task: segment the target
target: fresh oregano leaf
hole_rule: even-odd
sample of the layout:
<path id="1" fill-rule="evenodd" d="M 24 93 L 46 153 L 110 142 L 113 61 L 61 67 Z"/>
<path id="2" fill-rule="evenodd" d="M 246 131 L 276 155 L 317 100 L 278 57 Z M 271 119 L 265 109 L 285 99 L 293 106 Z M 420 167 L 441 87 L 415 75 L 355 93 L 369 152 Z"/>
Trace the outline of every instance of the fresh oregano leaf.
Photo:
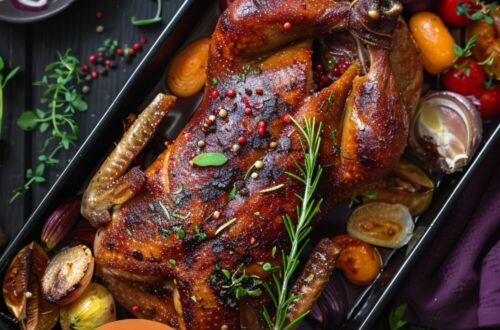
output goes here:
<path id="1" fill-rule="evenodd" d="M 192 160 L 195 165 L 203 167 L 212 166 L 220 166 L 225 164 L 228 160 L 226 156 L 224 154 L 220 153 L 203 153 L 199 154 Z"/>
<path id="2" fill-rule="evenodd" d="M 17 125 L 23 130 L 28 131 L 33 130 L 36 126 L 38 122 L 38 118 L 34 112 L 30 111 L 26 111 L 21 114 L 17 121 Z"/>

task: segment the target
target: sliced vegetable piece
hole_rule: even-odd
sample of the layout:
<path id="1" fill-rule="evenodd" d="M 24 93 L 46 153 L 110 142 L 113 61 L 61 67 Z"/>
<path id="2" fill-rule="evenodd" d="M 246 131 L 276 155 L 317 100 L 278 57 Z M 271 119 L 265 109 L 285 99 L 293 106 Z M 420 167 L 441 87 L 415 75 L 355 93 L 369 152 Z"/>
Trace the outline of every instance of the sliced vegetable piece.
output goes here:
<path id="1" fill-rule="evenodd" d="M 116 320 L 116 311 L 114 299 L 107 289 L 103 285 L 91 282 L 81 296 L 77 300 L 70 304 L 61 308 L 60 315 L 60 323 L 63 330 L 92 330 L 106 323 L 111 322 Z"/>
<path id="2" fill-rule="evenodd" d="M 43 298 L 49 302 L 61 305 L 66 305 L 76 300 L 84 291 L 90 282 L 94 269 L 94 259 L 89 248 L 84 245 L 80 245 L 64 250 L 57 254 L 50 262 L 41 280 Z"/>
<path id="3" fill-rule="evenodd" d="M 407 244 L 411 238 L 414 228 L 414 224 L 410 212 L 406 206 L 399 204 L 391 204 L 380 202 L 375 202 L 362 205 L 355 210 L 350 217 L 347 224 L 347 231 L 351 236 L 355 237 L 364 242 L 382 247 L 393 248 L 399 248 Z"/>
<path id="4" fill-rule="evenodd" d="M 55 325 L 59 319 L 59 309 L 57 305 L 51 304 L 42 299 L 40 293 L 40 289 L 39 278 L 32 274 L 32 279 L 30 280 L 29 289 L 30 297 L 27 301 L 27 315 L 25 325 L 26 323 L 25 330 L 51 330 Z"/>
<path id="5" fill-rule="evenodd" d="M 14 258 L 8 268 L 3 283 L 3 294 L 6 305 L 17 320 L 20 320 L 24 318 L 26 310 L 26 291 L 27 293 L 30 277 L 30 271 L 33 249 L 35 242 L 33 242 L 20 250 Z"/>
<path id="6" fill-rule="evenodd" d="M 430 167 L 437 165 L 445 172 L 452 173 L 468 164 L 477 149 L 482 137 L 482 123 L 479 113 L 474 105 L 464 96 L 451 92 L 434 92 L 422 98 L 410 128 L 409 143 L 415 154 L 422 160 L 428 162 Z"/>
<path id="7" fill-rule="evenodd" d="M 206 81 L 206 75 L 205 68 L 208 60 L 211 37 L 206 37 L 194 41 L 185 48 L 179 53 L 175 57 L 171 63 L 167 78 L 167 84 L 172 93 L 180 97 L 189 97 L 194 95 L 202 89 Z"/>
<path id="8" fill-rule="evenodd" d="M 412 216 L 418 215 L 424 212 L 430 205 L 435 187 L 433 182 L 425 172 L 413 163 L 403 158 L 397 164 L 391 173 L 380 182 L 374 190 L 362 195 L 364 203 L 375 201 L 384 202 L 394 204 L 398 203 L 405 205 L 409 209 Z"/>
<path id="9" fill-rule="evenodd" d="M 426 71 L 432 74 L 436 74 L 447 68 L 451 67 L 456 56 L 453 50 L 454 40 L 450 33 L 439 17 L 431 12 L 420 12 L 411 17 L 409 24 L 413 36 L 417 44 L 421 50 L 423 64 Z"/>
<path id="10" fill-rule="evenodd" d="M 58 320 L 59 314 L 58 307 L 42 300 L 40 294 L 40 287 L 39 280 L 42 276 L 49 261 L 45 251 L 35 242 L 33 242 L 25 247 L 16 255 L 8 269 L 4 278 L 3 289 L 4 298 L 7 306 L 17 320 L 19 320 L 25 329 L 48 330 L 52 328 Z"/>

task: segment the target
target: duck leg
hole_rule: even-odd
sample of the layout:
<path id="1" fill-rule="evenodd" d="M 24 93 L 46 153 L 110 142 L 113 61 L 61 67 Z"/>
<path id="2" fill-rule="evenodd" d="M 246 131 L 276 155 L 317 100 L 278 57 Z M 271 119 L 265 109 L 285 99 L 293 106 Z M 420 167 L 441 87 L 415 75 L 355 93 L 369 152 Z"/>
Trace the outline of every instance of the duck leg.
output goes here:
<path id="1" fill-rule="evenodd" d="M 111 221 L 110 209 L 115 205 L 122 204 L 136 194 L 142 187 L 146 179 L 144 173 L 137 167 L 132 168 L 129 172 L 126 173 L 131 163 L 151 139 L 157 126 L 173 106 L 175 102 L 175 97 L 162 94 L 158 94 L 148 107 L 141 113 L 137 119 L 124 135 L 116 147 L 101 166 L 90 182 L 83 196 L 82 203 L 81 213 L 95 228 Z"/>

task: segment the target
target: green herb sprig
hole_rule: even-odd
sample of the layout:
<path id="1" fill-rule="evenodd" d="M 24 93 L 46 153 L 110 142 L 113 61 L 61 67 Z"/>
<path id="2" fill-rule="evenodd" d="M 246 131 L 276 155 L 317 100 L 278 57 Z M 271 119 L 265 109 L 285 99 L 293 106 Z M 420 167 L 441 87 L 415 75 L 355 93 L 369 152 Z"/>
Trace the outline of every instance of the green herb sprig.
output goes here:
<path id="1" fill-rule="evenodd" d="M 242 269 L 243 265 L 240 265 L 232 275 L 227 269 L 220 269 L 224 275 L 230 282 L 229 284 L 221 286 L 226 289 L 233 289 L 235 293 L 235 298 L 239 299 L 245 296 L 259 296 L 263 293 L 260 287 L 263 284 L 259 276 L 255 275 L 249 275 Z"/>
<path id="2" fill-rule="evenodd" d="M 265 308 L 263 314 L 270 329 L 279 330 L 284 330 L 292 328 L 296 325 L 307 315 L 309 311 L 304 312 L 303 314 L 292 320 L 287 319 L 288 309 L 291 303 L 299 299 L 301 297 L 290 292 L 291 279 L 299 264 L 299 258 L 309 242 L 309 234 L 312 229 L 311 222 L 320 209 L 322 199 L 317 200 L 313 198 L 315 192 L 317 188 L 322 172 L 322 168 L 318 163 L 318 159 L 321 141 L 321 134 L 322 122 L 317 125 L 314 117 L 312 120 L 304 119 L 304 127 L 300 126 L 292 117 L 293 122 L 302 136 L 301 141 L 302 150 L 304 154 L 304 166 L 296 165 L 299 175 L 290 173 L 289 175 L 303 183 L 305 187 L 303 195 L 296 195 L 300 202 L 296 209 L 297 222 L 295 224 L 289 214 L 283 216 L 284 224 L 291 242 L 291 247 L 288 252 L 282 251 L 282 272 L 273 272 L 272 277 L 273 279 L 271 284 L 267 283 L 263 284 L 270 296 L 274 304 L 276 311 L 274 320 Z"/>
<path id="3" fill-rule="evenodd" d="M 5 67 L 5 64 L 3 59 L 0 55 L 0 138 L 1 138 L 3 122 L 3 90 L 6 86 L 9 80 L 11 80 L 18 72 L 20 68 L 19 66 L 16 67 L 10 70 L 5 77 L 3 76 L 2 71 Z"/>
<path id="4" fill-rule="evenodd" d="M 456 11 L 458 15 L 464 15 L 473 21 L 483 20 L 486 23 L 491 25 L 494 23 L 494 19 L 490 14 L 495 8 L 497 4 L 496 0 L 486 5 L 484 2 L 477 0 L 471 1 L 476 5 L 481 7 L 477 10 L 475 9 L 472 14 L 468 4 L 464 2 L 459 3 L 457 6 Z"/>
<path id="5" fill-rule="evenodd" d="M 157 23 L 162 21 L 161 12 L 162 6 L 162 2 L 161 0 L 157 0 L 157 11 L 155 16 L 151 18 L 145 19 L 138 19 L 134 16 L 131 17 L 131 23 L 134 25 L 139 26 L 143 26 Z"/>
<path id="6" fill-rule="evenodd" d="M 48 132 L 50 136 L 45 139 L 44 146 L 38 157 L 39 162 L 34 169 L 28 169 L 26 173 L 26 182 L 20 187 L 14 190 L 10 203 L 28 191 L 34 183 L 41 183 L 46 181 L 44 175 L 46 167 L 60 162 L 56 157 L 61 150 L 68 150 L 78 138 L 78 127 L 74 119 L 75 113 L 86 111 L 89 107 L 77 88 L 82 74 L 77 57 L 71 56 L 71 49 L 62 54 L 58 53 L 58 60 L 46 66 L 46 73 L 39 82 L 33 84 L 44 89 L 40 103 L 47 108 L 23 112 L 17 122 L 18 126 L 25 131 L 31 131 L 38 127 L 41 133 Z"/>

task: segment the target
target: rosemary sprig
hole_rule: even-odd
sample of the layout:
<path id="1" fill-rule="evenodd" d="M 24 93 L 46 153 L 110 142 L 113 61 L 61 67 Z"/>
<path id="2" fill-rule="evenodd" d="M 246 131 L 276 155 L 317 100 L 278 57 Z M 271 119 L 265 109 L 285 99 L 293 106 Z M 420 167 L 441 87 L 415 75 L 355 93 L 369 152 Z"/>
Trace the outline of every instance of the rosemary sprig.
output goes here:
<path id="1" fill-rule="evenodd" d="M 155 16 L 151 18 L 145 19 L 138 19 L 134 16 L 131 17 L 131 23 L 134 25 L 139 26 L 143 26 L 152 24 L 157 23 L 162 21 L 161 12 L 162 5 L 162 1 L 161 0 L 157 0 L 157 11 Z"/>
<path id="2" fill-rule="evenodd" d="M 315 117 L 311 120 L 306 118 L 304 121 L 304 127 L 300 126 L 292 117 L 293 122 L 301 134 L 301 144 L 304 155 L 304 166 L 297 165 L 299 174 L 292 177 L 300 176 L 298 181 L 303 183 L 305 187 L 303 195 L 295 194 L 301 203 L 296 209 L 297 222 L 295 224 L 289 214 L 283 216 L 284 224 L 291 242 L 291 247 L 288 252 L 282 251 L 282 272 L 273 272 L 272 277 L 273 279 L 272 284 L 266 283 L 263 284 L 270 295 L 276 309 L 275 318 L 272 318 L 267 309 L 264 309 L 263 315 L 270 329 L 277 330 L 284 330 L 292 328 L 297 324 L 310 312 L 308 310 L 294 320 L 287 320 L 288 306 L 301 297 L 290 292 L 291 279 L 299 264 L 299 258 L 302 253 L 309 242 L 308 236 L 312 228 L 310 224 L 314 217 L 318 212 L 322 202 L 322 198 L 318 200 L 313 198 L 315 192 L 322 173 L 322 168 L 318 163 L 319 150 L 321 142 L 321 133 L 322 123 L 316 124 Z"/>
<path id="3" fill-rule="evenodd" d="M 69 49 L 63 54 L 58 53 L 58 60 L 48 65 L 45 69 L 46 73 L 40 81 L 34 83 L 35 86 L 39 86 L 44 89 L 40 104 L 46 104 L 47 110 L 39 109 L 23 112 L 17 122 L 18 126 L 25 131 L 30 131 L 38 127 L 41 133 L 49 132 L 50 137 L 46 138 L 42 151 L 38 158 L 39 162 L 34 169 L 28 169 L 26 173 L 26 182 L 20 187 L 14 190 L 10 202 L 27 192 L 34 183 L 41 183 L 46 181 L 44 175 L 46 167 L 60 162 L 56 157 L 60 150 L 68 150 L 78 138 L 78 127 L 74 119 L 76 111 L 87 111 L 88 105 L 77 88 L 82 72 L 77 58 L 71 55 L 71 50 Z"/>
<path id="4" fill-rule="evenodd" d="M 5 66 L 5 64 L 3 59 L 0 55 L 0 138 L 1 138 L 3 122 L 3 90 L 6 86 L 9 80 L 13 78 L 16 75 L 20 68 L 19 66 L 14 68 L 9 71 L 5 77 L 1 73 Z"/>

